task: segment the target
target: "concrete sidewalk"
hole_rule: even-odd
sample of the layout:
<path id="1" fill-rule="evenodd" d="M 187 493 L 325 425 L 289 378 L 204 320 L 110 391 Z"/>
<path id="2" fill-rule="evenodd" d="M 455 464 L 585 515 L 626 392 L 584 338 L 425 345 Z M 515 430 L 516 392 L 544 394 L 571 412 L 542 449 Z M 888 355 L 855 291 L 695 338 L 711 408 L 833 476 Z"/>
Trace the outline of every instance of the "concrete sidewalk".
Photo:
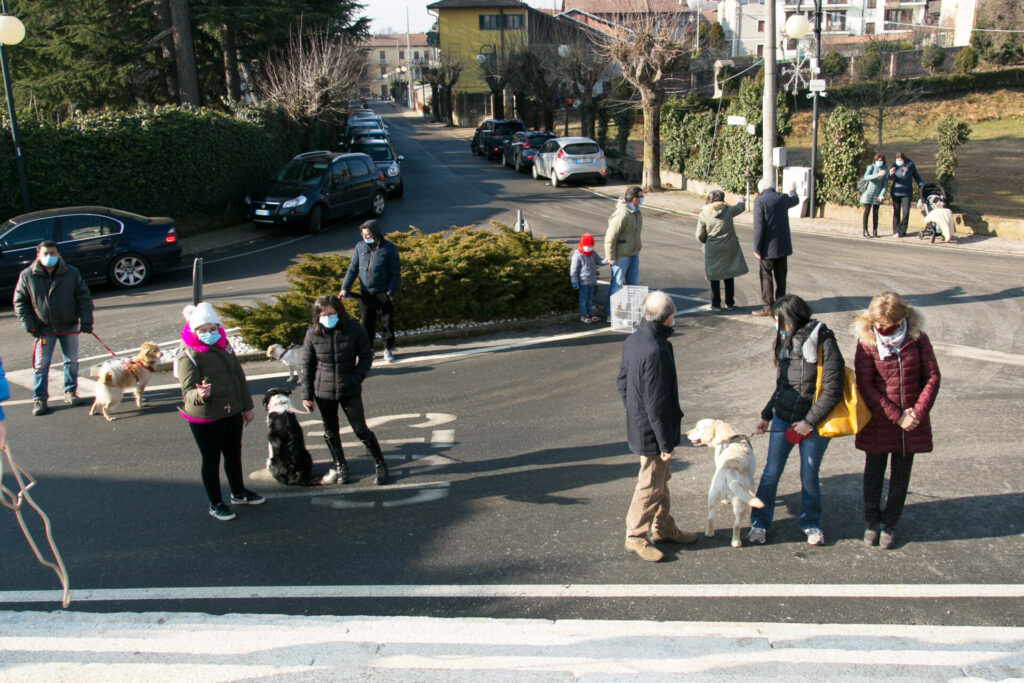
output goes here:
<path id="1" fill-rule="evenodd" d="M 335 681 L 339 680 L 442 681 L 663 680 L 667 679 L 820 681 L 825 680 L 1010 680 L 1024 676 L 1024 628 L 893 625 L 859 625 L 561 620 L 403 617 L 353 617 L 174 613 L 0 612 L 0 681 L 233 681 Z"/>

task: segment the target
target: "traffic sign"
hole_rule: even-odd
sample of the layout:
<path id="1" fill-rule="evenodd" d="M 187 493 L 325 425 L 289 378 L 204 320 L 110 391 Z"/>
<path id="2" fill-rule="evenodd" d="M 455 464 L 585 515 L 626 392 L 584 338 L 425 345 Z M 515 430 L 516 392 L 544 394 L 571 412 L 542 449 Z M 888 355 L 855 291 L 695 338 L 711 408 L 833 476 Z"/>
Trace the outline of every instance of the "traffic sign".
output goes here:
<path id="1" fill-rule="evenodd" d="M 823 79 L 811 79 L 808 84 L 808 90 L 813 93 L 814 92 L 822 92 L 826 90 L 826 81 Z"/>

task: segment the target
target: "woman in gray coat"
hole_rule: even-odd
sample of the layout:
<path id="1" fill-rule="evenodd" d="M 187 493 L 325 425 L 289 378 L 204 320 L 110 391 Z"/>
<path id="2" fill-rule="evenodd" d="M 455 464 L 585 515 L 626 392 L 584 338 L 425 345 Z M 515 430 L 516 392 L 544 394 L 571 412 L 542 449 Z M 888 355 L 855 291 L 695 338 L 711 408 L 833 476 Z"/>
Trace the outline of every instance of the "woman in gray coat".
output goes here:
<path id="1" fill-rule="evenodd" d="M 743 212 L 745 207 L 745 200 L 730 207 L 724 200 L 724 192 L 715 189 L 708 194 L 706 203 L 698 217 L 695 238 L 702 243 L 705 257 L 705 276 L 710 282 L 712 300 L 708 310 L 717 311 L 735 311 L 734 288 L 734 278 L 746 274 L 748 270 L 733 223 L 733 217 Z M 719 281 L 725 282 L 725 305 L 723 309 Z"/>
<path id="2" fill-rule="evenodd" d="M 879 207 L 885 197 L 888 175 L 885 165 L 885 156 L 879 153 L 875 155 L 874 162 L 867 167 L 858 186 L 864 188 L 860 197 L 860 202 L 863 206 L 862 225 L 864 238 L 877 237 Z M 872 235 L 868 234 L 868 214 L 873 214 Z"/>

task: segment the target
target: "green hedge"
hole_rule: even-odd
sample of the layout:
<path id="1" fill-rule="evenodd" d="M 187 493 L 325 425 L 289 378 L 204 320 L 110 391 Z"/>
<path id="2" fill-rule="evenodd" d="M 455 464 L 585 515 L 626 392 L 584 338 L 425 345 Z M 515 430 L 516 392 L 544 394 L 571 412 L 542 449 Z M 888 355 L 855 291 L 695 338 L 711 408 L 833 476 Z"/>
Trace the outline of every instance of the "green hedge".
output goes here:
<path id="1" fill-rule="evenodd" d="M 177 107 L 163 107 L 133 112 L 102 112 L 77 115 L 56 125 L 27 116 L 18 117 L 32 209 L 84 204 L 110 206 L 147 215 L 168 215 L 178 218 L 191 214 L 213 215 L 239 209 L 247 192 L 270 175 L 284 161 L 299 151 L 301 132 L 275 113 L 251 108 L 232 114 L 206 109 L 195 111 Z M 0 138 L 0 216 L 7 217 L 23 212 L 10 135 Z M 3 116 L 2 127 L 8 129 L 7 119 Z"/>
<path id="2" fill-rule="evenodd" d="M 570 246 L 529 236 L 496 223 L 494 229 L 460 228 L 448 233 L 425 234 L 416 229 L 386 236 L 399 248 L 401 263 L 401 286 L 396 300 L 395 329 L 412 330 L 436 324 L 456 324 L 467 321 L 483 322 L 574 311 L 578 298 L 569 283 Z M 274 297 L 277 301 L 249 306 L 230 303 L 217 308 L 227 322 L 239 326 L 244 342 L 262 348 L 274 343 L 300 342 L 311 321 L 313 301 L 319 296 L 338 292 L 350 260 L 347 255 L 307 255 L 286 270 L 290 289 Z M 355 298 L 343 302 L 350 315 L 358 316 Z"/>
<path id="3" fill-rule="evenodd" d="M 1024 88 L 1024 68 L 1013 68 L 994 71 L 954 74 L 947 74 L 908 79 L 921 88 L 924 96 L 934 96 L 952 93 L 1003 88 Z M 874 87 L 872 83 L 858 82 L 843 86 L 830 86 L 828 90 L 831 99 L 838 101 L 853 98 L 871 98 L 870 90 Z"/>

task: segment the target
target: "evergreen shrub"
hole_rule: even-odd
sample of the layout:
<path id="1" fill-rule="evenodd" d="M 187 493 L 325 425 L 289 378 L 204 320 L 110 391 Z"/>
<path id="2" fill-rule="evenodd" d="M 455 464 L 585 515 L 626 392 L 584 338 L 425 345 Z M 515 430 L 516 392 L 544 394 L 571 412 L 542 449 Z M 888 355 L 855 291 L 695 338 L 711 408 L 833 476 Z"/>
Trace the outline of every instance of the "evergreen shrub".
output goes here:
<path id="1" fill-rule="evenodd" d="M 867 164 L 870 151 L 865 148 L 864 137 L 864 121 L 856 112 L 839 105 L 827 118 L 824 128 L 824 139 L 821 146 L 820 162 L 821 166 L 816 187 L 816 205 L 822 205 L 826 202 L 849 206 L 858 206 L 860 195 L 855 188 Z"/>
<path id="2" fill-rule="evenodd" d="M 953 67 L 959 72 L 966 73 L 974 70 L 978 64 L 978 56 L 974 48 L 969 45 L 960 49 L 954 59 Z"/>
<path id="3" fill-rule="evenodd" d="M 947 201 L 952 202 L 954 194 L 955 185 L 954 181 L 959 162 L 959 149 L 968 141 L 971 131 L 970 127 L 966 122 L 960 121 L 954 114 L 950 114 L 939 121 L 937 128 L 937 152 L 935 157 L 936 165 L 935 171 L 938 181 L 942 186 L 947 196 Z"/>
<path id="4" fill-rule="evenodd" d="M 479 322 L 534 317 L 575 310 L 578 295 L 570 287 L 568 274 L 571 249 L 566 244 L 516 233 L 506 226 L 495 223 L 493 229 L 462 227 L 446 233 L 425 234 L 418 230 L 391 233 L 386 237 L 398 247 L 401 260 L 401 284 L 396 303 L 395 329 L 413 330 L 436 324 L 456 324 L 467 321 Z M 301 342 L 312 318 L 312 302 L 319 296 L 338 292 L 351 259 L 343 254 L 305 254 L 299 263 L 287 267 L 288 291 L 274 296 L 276 302 L 247 305 L 229 303 L 217 308 L 227 322 L 238 326 L 245 342 L 259 348 L 288 341 Z M 355 298 L 342 301 L 349 314 L 358 317 Z"/>

